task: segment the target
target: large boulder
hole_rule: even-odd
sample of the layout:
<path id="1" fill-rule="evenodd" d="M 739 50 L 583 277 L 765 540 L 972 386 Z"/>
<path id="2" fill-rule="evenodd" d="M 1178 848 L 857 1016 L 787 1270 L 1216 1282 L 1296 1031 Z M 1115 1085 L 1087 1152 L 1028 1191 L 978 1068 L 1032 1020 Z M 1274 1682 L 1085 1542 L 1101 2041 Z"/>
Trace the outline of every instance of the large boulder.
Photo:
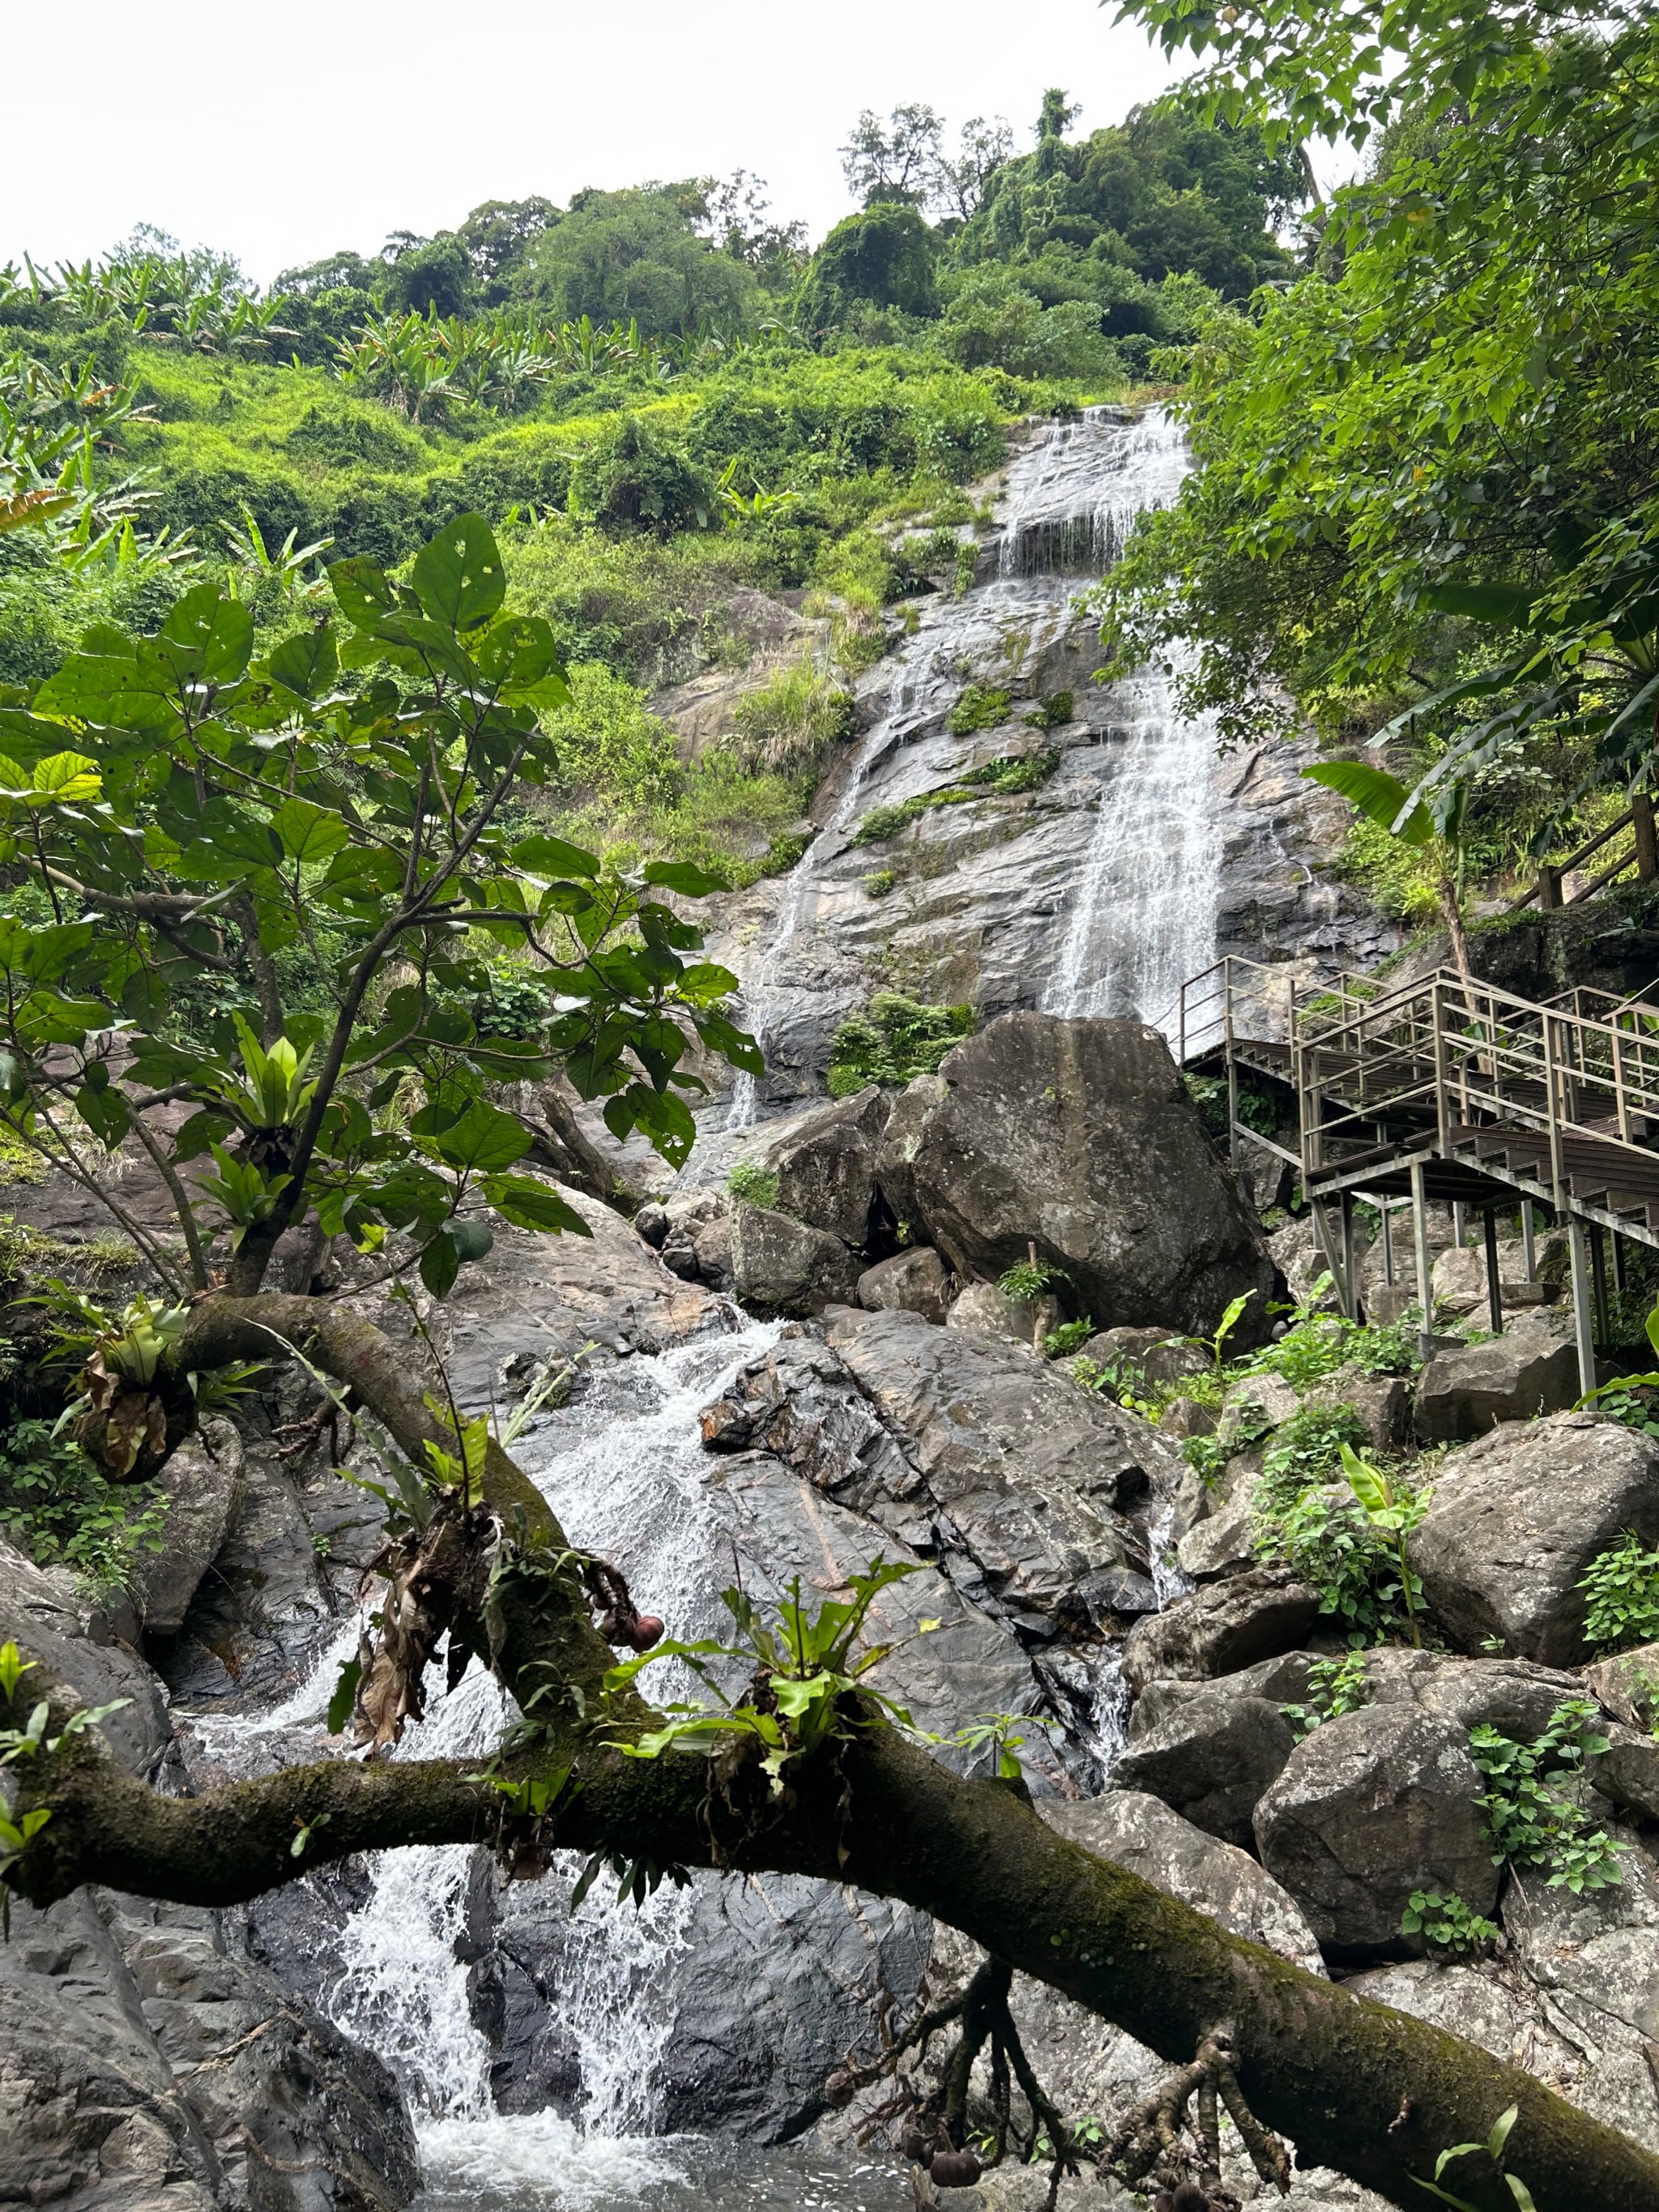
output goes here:
<path id="1" fill-rule="evenodd" d="M 122 1765 L 147 1778 L 155 1778 L 172 1760 L 172 1731 L 165 1697 L 155 1676 L 127 1646 L 116 1639 L 105 1616 L 79 1595 L 67 1571 L 45 1571 L 0 1539 L 0 1643 L 13 1640 L 40 1671 L 25 1679 L 24 1690 L 56 1684 L 70 1705 L 120 1706 L 101 1724 L 103 1735 Z"/>
<path id="2" fill-rule="evenodd" d="M 1522 1322 L 1490 1341 L 1437 1352 L 1420 1376 L 1415 1397 L 1414 1424 L 1418 1437 L 1425 1443 L 1457 1442 L 1479 1437 L 1501 1423 L 1528 1420 L 1571 1407 L 1581 1390 L 1574 1342 L 1542 1320 Z"/>
<path id="3" fill-rule="evenodd" d="M 1073 1802 L 1045 1802 L 1040 1808 L 1047 1825 L 1074 1843 L 1137 1874 L 1166 1893 L 1194 1906 L 1237 1936 L 1274 1951 L 1315 1974 L 1324 1972 L 1320 1948 L 1306 1919 L 1289 1893 L 1244 1851 L 1218 1839 L 1170 1808 L 1160 1797 L 1131 1787 L 1114 1786 L 1098 1797 Z"/>
<path id="4" fill-rule="evenodd" d="M 1137 1700 L 1131 1717 L 1128 1746 L 1113 1768 L 1113 1784 L 1151 1793 L 1200 1829 L 1232 1844 L 1249 1848 L 1254 1842 L 1253 1817 L 1256 1803 L 1287 1764 L 1298 1739 L 1283 1706 L 1300 1701 L 1305 1692 L 1310 1656 L 1298 1653 L 1206 1682 L 1154 1682 Z"/>
<path id="5" fill-rule="evenodd" d="M 1073 1019 L 1018 1012 L 1001 1018 L 951 1049 L 937 1076 L 918 1078 L 895 1104 L 878 1158 L 878 1177 L 892 1212 L 927 1233 L 959 1273 L 997 1278 L 1036 1247 L 1040 1260 L 1064 1272 L 1071 1304 L 1103 1329 L 1126 1323 L 1208 1333 L 1235 1296 L 1255 1293 L 1233 1340 L 1239 1349 L 1266 1339 L 1277 1273 L 1249 1209 L 1199 1121 L 1162 1036 L 1134 1020 Z"/>
<path id="6" fill-rule="evenodd" d="M 1118 1510 L 1153 1492 L 1172 1495 L 1182 1465 L 1174 1448 L 1146 1423 L 1072 1382 L 1028 1351 L 964 1332 L 936 1328 L 913 1313 L 848 1311 L 830 1316 L 827 1340 L 891 1431 L 900 1435 L 937 1508 L 950 1521 L 991 1592 L 1037 1626 L 1088 1623 L 1091 1577 L 1131 1562 L 1129 1530 Z"/>
<path id="7" fill-rule="evenodd" d="M 764 1155 L 765 1164 L 777 1177 L 776 1207 L 803 1223 L 837 1236 L 847 1246 L 862 1247 L 867 1241 L 876 1192 L 875 1153 L 890 1112 L 888 1100 L 877 1085 L 871 1086 L 792 1123 L 787 1134 L 769 1146 Z"/>
<path id="8" fill-rule="evenodd" d="M 1495 1635 L 1514 1654 L 1552 1666 L 1574 1665 L 1586 1656 L 1583 1637 L 1587 1597 L 1578 1584 L 1594 1558 L 1632 1529 L 1650 1547 L 1659 1540 L 1659 1443 L 1615 1421 L 1585 1411 L 1498 1431 L 1445 1458 L 1436 1475 L 1432 1502 L 1410 1542 L 1410 1555 L 1434 1615 L 1455 1644 L 1472 1650 Z"/>
<path id="9" fill-rule="evenodd" d="M 1476 1913 L 1492 1913 L 1501 1884 L 1478 1802 L 1483 1785 L 1468 1748 L 1467 1729 L 1458 1723 L 1405 1701 L 1376 1705 L 1326 1721 L 1304 1739 L 1256 1807 L 1254 1826 L 1261 1863 L 1296 1897 L 1328 1951 L 1347 1957 L 1399 1950 L 1401 1915 L 1414 1888 L 1456 1892 Z"/>
<path id="10" fill-rule="evenodd" d="M 857 1303 L 867 1310 L 900 1310 L 916 1313 L 930 1322 L 944 1323 L 950 1308 L 952 1279 L 937 1251 L 927 1246 L 908 1249 L 864 1271 L 857 1284 Z"/>
<path id="11" fill-rule="evenodd" d="M 1300 1646 L 1320 1616 L 1320 1595 L 1280 1564 L 1267 1564 L 1204 1587 L 1176 1601 L 1158 1615 L 1135 1624 L 1121 1653 L 1123 1671 L 1133 1689 L 1139 1692 L 1155 1680 L 1196 1680 L 1236 1673 L 1264 1659 L 1275 1658 Z"/>
<path id="12" fill-rule="evenodd" d="M 849 1303 L 856 1292 L 858 1268 L 847 1247 L 837 1237 L 769 1208 L 742 1204 L 732 1219 L 731 1243 L 732 1266 L 736 1294 L 743 1304 L 764 1312 L 799 1316 L 820 1314 L 828 1304 Z"/>

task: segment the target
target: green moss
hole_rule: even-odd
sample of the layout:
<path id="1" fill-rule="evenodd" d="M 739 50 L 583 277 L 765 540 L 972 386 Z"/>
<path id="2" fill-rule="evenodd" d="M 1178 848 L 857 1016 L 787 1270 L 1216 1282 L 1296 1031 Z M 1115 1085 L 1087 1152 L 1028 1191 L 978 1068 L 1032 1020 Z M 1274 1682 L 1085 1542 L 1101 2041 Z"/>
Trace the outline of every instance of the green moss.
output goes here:
<path id="1" fill-rule="evenodd" d="M 1009 718 L 1012 693 L 978 682 L 968 684 L 947 717 L 945 727 L 951 735 L 962 736 L 999 726 Z"/>
<path id="2" fill-rule="evenodd" d="M 926 813 L 939 808 L 963 805 L 985 795 L 1013 796 L 1037 787 L 1051 776 L 1059 763 L 1058 752 L 1046 751 L 1037 755 L 995 760 L 960 775 L 947 786 L 872 810 L 860 822 L 851 842 L 859 845 L 888 841 Z"/>

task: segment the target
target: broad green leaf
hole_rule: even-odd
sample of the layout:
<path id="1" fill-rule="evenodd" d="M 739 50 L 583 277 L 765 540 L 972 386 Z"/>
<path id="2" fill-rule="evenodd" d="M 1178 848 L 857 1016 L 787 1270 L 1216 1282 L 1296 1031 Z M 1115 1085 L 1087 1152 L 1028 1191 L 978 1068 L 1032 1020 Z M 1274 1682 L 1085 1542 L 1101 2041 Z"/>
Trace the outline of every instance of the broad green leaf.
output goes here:
<path id="1" fill-rule="evenodd" d="M 428 617 L 454 630 L 471 629 L 490 618 L 501 606 L 505 596 L 505 574 L 496 542 L 485 518 L 475 513 L 459 516 L 419 551 L 411 571 L 412 586 Z"/>
<path id="2" fill-rule="evenodd" d="M 303 699 L 310 701 L 329 688 L 338 668 L 338 657 L 331 634 L 325 626 L 316 626 L 297 633 L 282 641 L 271 653 L 266 665 L 271 680 Z"/>
<path id="3" fill-rule="evenodd" d="M 479 1100 L 447 1129 L 430 1140 L 434 1150 L 448 1164 L 458 1168 L 485 1173 L 507 1169 L 530 1149 L 532 1139 L 517 1118 Z"/>
<path id="4" fill-rule="evenodd" d="M 642 872 L 646 883 L 690 896 L 699 897 L 731 888 L 726 878 L 688 862 L 662 860 L 647 863 Z"/>
<path id="5" fill-rule="evenodd" d="M 337 1686 L 330 1699 L 326 1715 L 327 1729 L 331 1735 L 343 1733 L 354 1711 L 357 1689 L 362 1673 L 361 1661 L 355 1656 L 347 1659 L 342 1668 Z"/>
<path id="6" fill-rule="evenodd" d="M 425 1287 L 436 1297 L 444 1297 L 453 1287 L 462 1263 L 485 1256 L 493 1245 L 493 1235 L 486 1224 L 477 1221 L 453 1220 L 437 1231 L 421 1252 L 418 1267 Z"/>
<path id="7" fill-rule="evenodd" d="M 222 686 L 238 682 L 246 671 L 254 633 L 252 610 L 212 585 L 201 585 L 185 592 L 172 609 L 155 641 L 162 656 L 180 675 L 203 684 Z"/>
<path id="8" fill-rule="evenodd" d="M 354 629 L 370 630 L 398 608 L 397 591 L 378 564 L 366 558 L 352 558 L 332 564 L 327 571 L 337 605 Z"/>
<path id="9" fill-rule="evenodd" d="M 1353 1493 L 1368 1516 L 1373 1516 L 1389 1510 L 1390 1503 L 1387 1488 L 1378 1473 L 1352 1450 L 1346 1442 L 1340 1446 L 1342 1466 Z"/>
<path id="10" fill-rule="evenodd" d="M 71 655 L 34 695 L 34 714 L 57 720 L 72 720 L 143 732 L 173 732 L 179 726 L 179 715 L 165 685 L 139 667 L 136 651 L 131 647 L 124 656 L 82 653 Z"/>
<path id="11" fill-rule="evenodd" d="M 31 792 L 44 799 L 61 803 L 84 803 L 99 796 L 101 781 L 97 761 L 77 752 L 64 750 L 39 760 L 33 773 Z"/>
<path id="12" fill-rule="evenodd" d="M 1431 587 L 1421 594 L 1422 603 L 1443 613 L 1492 626 L 1520 629 L 1528 626 L 1535 594 L 1525 586 L 1498 584 L 1475 585 L 1447 584 Z"/>
<path id="13" fill-rule="evenodd" d="M 494 1176 L 487 1177 L 483 1185 L 484 1196 L 503 1218 L 514 1225 L 536 1231 L 592 1237 L 592 1231 L 582 1216 L 548 1184 L 528 1176 Z"/>
<path id="14" fill-rule="evenodd" d="M 347 845 L 349 838 L 349 827 L 340 816 L 296 796 L 285 801 L 272 818 L 272 824 L 289 858 L 300 863 L 316 864 L 330 860 Z"/>
<path id="15" fill-rule="evenodd" d="M 1302 769 L 1302 775 L 1335 791 L 1391 835 L 1413 848 L 1428 844 L 1435 833 L 1428 811 L 1420 802 L 1407 813 L 1409 792 L 1398 780 L 1380 769 L 1358 762 L 1342 761 L 1316 763 Z"/>

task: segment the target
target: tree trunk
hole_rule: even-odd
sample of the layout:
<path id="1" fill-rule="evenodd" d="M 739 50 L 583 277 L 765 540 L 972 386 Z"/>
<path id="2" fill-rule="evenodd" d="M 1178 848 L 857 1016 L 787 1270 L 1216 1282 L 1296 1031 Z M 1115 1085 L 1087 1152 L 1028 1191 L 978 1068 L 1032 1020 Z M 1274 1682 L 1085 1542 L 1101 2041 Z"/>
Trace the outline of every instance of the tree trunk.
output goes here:
<path id="1" fill-rule="evenodd" d="M 630 1759 L 617 1747 L 653 1718 L 629 1691 L 605 1698 L 603 1677 L 616 1660 L 561 1567 L 568 1550 L 556 1518 L 527 1477 L 492 1446 L 484 1488 L 530 1571 L 497 1576 L 489 1615 L 493 1666 L 507 1686 L 571 1685 L 581 1694 L 543 1701 L 549 1741 L 509 1764 L 510 1772 L 550 1774 L 574 1760 L 570 1780 L 533 1836 L 471 1762 L 321 1763 L 185 1800 L 161 1796 L 119 1769 L 95 1735 L 9 1769 L 21 1805 L 50 1803 L 52 1816 L 9 1875 L 15 1887 L 42 1905 L 86 1882 L 208 1906 L 234 1903 L 352 1852 L 411 1843 L 526 1841 L 672 1863 L 798 1873 L 898 1898 L 958 1928 L 992 1954 L 1112 2021 L 1172 2062 L 1189 2061 L 1209 2032 L 1225 2024 L 1240 2053 L 1239 2081 L 1256 2114 L 1296 2140 L 1304 2160 L 1334 2166 L 1402 2206 L 1418 2206 L 1442 2148 L 1484 2138 L 1508 2105 L 1518 2106 L 1506 2162 L 1528 2185 L 1540 2212 L 1659 2212 L 1659 2160 L 1567 2104 L 1535 2079 L 1435 2027 L 1361 1998 L 1227 1932 L 1151 1884 L 1052 1832 L 1013 1785 L 962 1779 L 860 1705 L 846 1709 L 846 1738 L 809 1761 L 791 1761 L 782 1797 L 773 1797 L 751 1751 Z M 205 1301 L 194 1313 L 179 1356 L 194 1368 L 294 1346 L 349 1387 L 417 1463 L 424 1439 L 444 1432 L 409 1380 L 406 1358 L 372 1326 L 319 1301 L 275 1296 Z M 1515 2212 L 1510 2191 L 1491 2168 L 1458 2179 L 1458 2193 L 1482 2212 Z"/>

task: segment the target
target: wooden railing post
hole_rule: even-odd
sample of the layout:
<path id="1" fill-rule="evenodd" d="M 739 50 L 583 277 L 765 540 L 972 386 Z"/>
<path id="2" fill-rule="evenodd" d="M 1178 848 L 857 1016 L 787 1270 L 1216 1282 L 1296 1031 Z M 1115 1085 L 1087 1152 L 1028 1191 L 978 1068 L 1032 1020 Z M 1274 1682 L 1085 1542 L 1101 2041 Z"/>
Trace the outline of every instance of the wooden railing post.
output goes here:
<path id="1" fill-rule="evenodd" d="M 1546 864 L 1540 866 L 1538 884 L 1538 901 L 1540 909 L 1547 910 L 1559 909 L 1562 904 L 1559 869 Z"/>
<path id="2" fill-rule="evenodd" d="M 1424 1163 L 1420 1154 L 1411 1162 L 1410 1175 L 1417 1272 L 1421 1316 L 1419 1333 L 1419 1354 L 1425 1362 L 1433 1355 L 1431 1273 Z"/>

